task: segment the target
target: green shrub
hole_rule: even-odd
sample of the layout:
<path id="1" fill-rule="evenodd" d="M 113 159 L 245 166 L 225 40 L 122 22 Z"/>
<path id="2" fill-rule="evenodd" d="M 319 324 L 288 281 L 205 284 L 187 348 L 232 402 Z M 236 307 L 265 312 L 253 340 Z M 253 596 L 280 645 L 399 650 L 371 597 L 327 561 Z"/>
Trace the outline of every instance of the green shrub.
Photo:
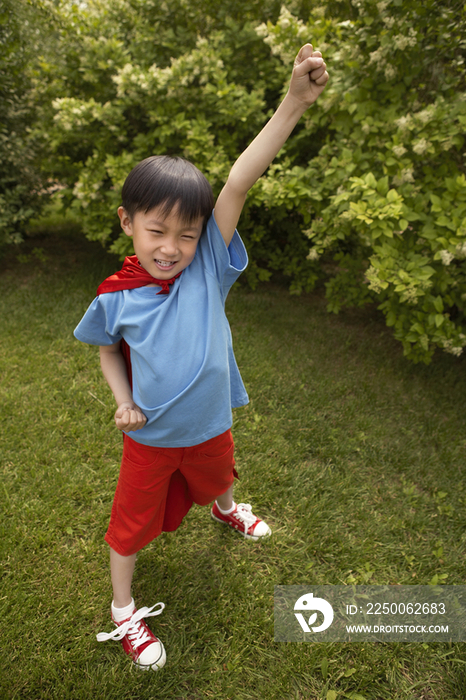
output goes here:
<path id="1" fill-rule="evenodd" d="M 0 8 L 0 161 L 1 165 L 0 178 L 0 249 L 8 244 L 21 241 L 24 225 L 39 208 L 39 192 L 41 185 L 39 170 L 35 160 L 37 153 L 37 144 L 28 131 L 34 120 L 34 112 L 32 96 L 33 88 L 31 78 L 27 71 L 28 63 L 37 38 L 35 31 L 30 22 L 31 16 L 30 9 L 26 3 L 19 0 L 4 0 Z"/>
<path id="2" fill-rule="evenodd" d="M 426 2 L 414 5 L 407 0 L 385 0 L 376 4 L 367 0 L 353 0 L 353 10 L 340 22 L 322 17 L 307 24 L 308 33 L 327 57 L 332 79 L 320 102 L 320 108 L 308 114 L 307 124 L 290 149 L 305 145 L 318 128 L 327 134 L 317 156 L 311 158 L 299 177 L 309 184 L 309 198 L 298 202 L 297 209 L 309 208 L 315 214 L 306 232 L 312 245 L 309 256 L 313 262 L 319 261 L 329 278 L 326 284 L 329 310 L 337 312 L 345 306 L 376 301 L 411 360 L 428 362 L 437 347 L 459 356 L 466 343 L 464 309 L 466 298 L 466 187 L 464 160 L 464 137 L 466 122 L 465 70 L 466 18 L 463 6 L 455 2 Z M 298 20 L 282 11 L 282 21 L 264 28 L 265 39 L 276 53 L 289 60 L 291 36 L 300 32 Z M 291 169 L 281 178 L 281 197 L 296 187 Z"/>
<path id="3" fill-rule="evenodd" d="M 277 272 L 287 278 L 292 292 L 312 289 L 318 280 L 325 281 L 330 310 L 337 312 L 345 306 L 376 302 L 411 360 L 428 362 L 437 347 L 458 355 L 466 344 L 464 325 L 466 237 L 466 189 L 463 158 L 466 105 L 464 89 L 465 13 L 459 2 L 426 0 L 422 5 L 405 0 L 334 2 L 320 8 L 294 3 L 291 10 L 269 2 L 237 2 L 226 11 L 222 3 L 179 0 L 171 4 L 142 0 L 95 0 L 84 5 L 61 4 L 61 71 L 52 70 L 55 117 L 46 134 L 54 148 L 49 171 L 69 187 L 60 196 L 77 211 L 87 236 L 100 241 L 122 256 L 129 251 L 130 241 L 119 233 L 115 214 L 124 177 L 135 163 L 153 153 L 183 154 L 203 170 L 218 193 L 235 158 L 259 130 L 287 88 L 291 62 L 300 45 L 309 40 L 325 54 L 332 81 L 316 106 L 306 115 L 267 174 L 255 185 L 247 202 L 240 226 L 252 260 L 247 273 L 251 286 Z"/>

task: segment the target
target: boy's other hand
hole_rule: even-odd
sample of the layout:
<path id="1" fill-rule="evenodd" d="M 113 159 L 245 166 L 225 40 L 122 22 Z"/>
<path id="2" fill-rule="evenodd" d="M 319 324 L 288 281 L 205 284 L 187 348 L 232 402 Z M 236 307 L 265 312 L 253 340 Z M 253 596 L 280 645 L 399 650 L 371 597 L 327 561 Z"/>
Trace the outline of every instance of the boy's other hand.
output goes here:
<path id="1" fill-rule="evenodd" d="M 300 50 L 295 59 L 290 85 L 289 92 L 294 98 L 309 106 L 315 102 L 326 86 L 329 76 L 326 69 L 326 65 L 322 58 L 322 54 L 318 51 L 314 51 L 311 44 L 306 44 Z"/>
<path id="2" fill-rule="evenodd" d="M 146 425 L 147 419 L 140 408 L 133 402 L 122 402 L 115 413 L 115 422 L 118 429 L 124 432 L 137 431 Z"/>

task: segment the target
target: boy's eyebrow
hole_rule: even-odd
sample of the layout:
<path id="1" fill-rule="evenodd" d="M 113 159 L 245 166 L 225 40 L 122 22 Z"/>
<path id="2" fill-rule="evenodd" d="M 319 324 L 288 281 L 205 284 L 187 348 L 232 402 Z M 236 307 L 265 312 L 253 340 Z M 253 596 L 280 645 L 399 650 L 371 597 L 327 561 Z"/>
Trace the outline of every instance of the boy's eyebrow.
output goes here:
<path id="1" fill-rule="evenodd" d="M 147 224 L 150 225 L 159 226 L 161 227 L 166 226 L 165 220 L 148 219 Z M 181 230 L 185 231 L 186 230 L 196 230 L 200 227 L 193 223 L 188 223 L 190 224 L 183 224 L 181 228 Z"/>
<path id="2" fill-rule="evenodd" d="M 163 220 L 160 221 L 155 219 L 149 219 L 147 222 L 148 224 L 160 226 L 164 226 L 165 224 Z"/>

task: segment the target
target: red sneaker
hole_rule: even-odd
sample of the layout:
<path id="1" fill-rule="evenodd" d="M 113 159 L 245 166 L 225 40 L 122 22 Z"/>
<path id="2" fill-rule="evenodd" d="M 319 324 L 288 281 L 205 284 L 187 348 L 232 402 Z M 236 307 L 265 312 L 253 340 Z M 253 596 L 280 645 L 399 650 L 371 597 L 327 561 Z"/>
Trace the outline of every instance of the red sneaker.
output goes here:
<path id="1" fill-rule="evenodd" d="M 166 661 L 166 655 L 164 647 L 160 640 L 154 635 L 143 620 L 143 618 L 161 614 L 165 606 L 161 603 L 156 603 L 161 608 L 153 613 L 155 605 L 150 608 L 144 607 L 138 610 L 135 608 L 130 619 L 120 622 L 113 621 L 117 628 L 110 633 L 100 633 L 96 635 L 99 642 L 110 640 L 121 641 L 125 652 L 131 657 L 134 664 L 141 670 L 157 670 L 163 667 Z"/>
<path id="2" fill-rule="evenodd" d="M 212 518 L 219 522 L 225 523 L 240 533 L 246 538 L 251 539 L 256 541 L 265 537 L 271 535 L 271 530 L 267 524 L 255 516 L 252 512 L 251 505 L 242 503 L 236 504 L 235 508 L 230 514 L 226 515 L 221 513 L 216 502 L 214 502 L 211 512 Z"/>

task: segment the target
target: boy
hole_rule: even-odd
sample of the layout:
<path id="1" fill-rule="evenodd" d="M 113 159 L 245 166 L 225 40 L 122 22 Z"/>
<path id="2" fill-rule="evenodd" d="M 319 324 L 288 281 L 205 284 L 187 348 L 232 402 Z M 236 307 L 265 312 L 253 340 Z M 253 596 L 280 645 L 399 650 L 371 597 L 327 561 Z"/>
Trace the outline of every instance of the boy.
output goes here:
<path id="1" fill-rule="evenodd" d="M 115 424 L 124 434 L 123 458 L 106 540 L 110 547 L 111 576 L 113 590 L 112 617 L 116 630 L 97 635 L 97 640 L 118 639 L 139 669 L 159 669 L 166 661 L 164 646 L 142 619 L 162 613 L 163 604 L 137 610 L 130 591 L 137 552 L 163 531 L 176 529 L 194 501 L 202 506 L 214 501 L 211 516 L 256 541 L 270 534 L 270 528 L 252 513 L 250 505 L 233 502 L 234 469 L 231 407 L 244 405 L 248 400 L 233 353 L 224 302 L 231 285 L 247 265 L 247 256 L 236 228 L 248 191 L 276 156 L 304 112 L 324 90 L 328 77 L 321 55 L 307 43 L 296 58 L 288 92 L 274 116 L 235 163 L 213 209 L 213 196 L 209 184 L 195 166 L 181 159 L 159 156 L 145 159 L 135 167 L 126 180 L 118 213 L 123 231 L 133 239 L 135 255 L 126 259 L 122 270 L 106 280 L 98 289 L 98 294 L 74 333 L 79 340 L 100 346 L 101 368 L 116 400 Z"/>

